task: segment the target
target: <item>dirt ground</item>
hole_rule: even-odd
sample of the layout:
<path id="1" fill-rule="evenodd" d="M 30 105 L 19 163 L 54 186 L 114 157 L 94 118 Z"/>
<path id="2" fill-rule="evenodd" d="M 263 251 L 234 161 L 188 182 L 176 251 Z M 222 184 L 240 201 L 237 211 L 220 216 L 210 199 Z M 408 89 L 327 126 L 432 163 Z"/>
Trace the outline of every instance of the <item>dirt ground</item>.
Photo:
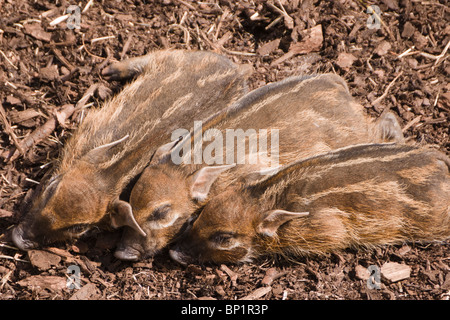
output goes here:
<path id="1" fill-rule="evenodd" d="M 421 245 L 412 243 L 369 251 L 350 250 L 323 258 L 303 258 L 296 263 L 269 259 L 242 265 L 192 265 L 185 267 L 174 263 L 165 252 L 151 259 L 136 263 L 122 262 L 112 257 L 120 232 L 106 232 L 70 243 L 28 252 L 18 251 L 10 241 L 10 229 L 18 222 L 40 179 L 50 169 L 62 146 L 80 119 L 81 111 L 100 106 L 108 96 L 120 90 L 122 83 L 104 81 L 99 72 L 111 62 L 165 48 L 177 48 L 211 50 L 224 54 L 236 62 L 253 64 L 255 72 L 250 80 L 251 89 L 293 75 L 317 72 L 335 72 L 346 79 L 352 93 L 369 114 L 376 116 L 388 108 L 398 115 L 405 135 L 411 141 L 430 144 L 449 154 L 450 87 L 449 76 L 450 9 L 446 0 L 320 1 L 313 0 L 235 1 L 222 0 L 96 1 L 86 8 L 89 1 L 50 1 L 0 0 L 0 300 L 30 299 L 243 299 L 407 299 L 450 300 L 450 242 Z M 373 264 L 378 271 L 386 262 L 410 271 L 403 279 L 392 283 L 383 276 L 379 288 L 369 288 L 365 271 Z M 81 268 L 81 289 L 68 289 L 66 283 L 72 276 L 67 270 L 72 264 Z M 80 21 L 76 21 L 76 11 L 65 21 L 57 21 L 71 4 L 80 4 Z M 381 11 L 379 22 L 366 7 L 376 3 Z M 65 112 L 67 105 L 83 106 L 70 116 Z M 67 27 L 79 24 L 79 30 Z"/>

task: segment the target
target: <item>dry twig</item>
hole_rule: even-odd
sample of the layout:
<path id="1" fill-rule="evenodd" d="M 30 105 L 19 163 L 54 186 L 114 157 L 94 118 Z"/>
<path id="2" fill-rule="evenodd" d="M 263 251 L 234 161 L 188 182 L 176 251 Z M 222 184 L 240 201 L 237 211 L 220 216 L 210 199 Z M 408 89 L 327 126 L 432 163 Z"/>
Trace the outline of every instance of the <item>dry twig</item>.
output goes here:
<path id="1" fill-rule="evenodd" d="M 401 71 L 389 84 L 386 88 L 383 94 L 378 98 L 373 101 L 372 104 L 374 106 L 376 105 L 384 99 L 387 95 L 390 89 L 395 82 L 403 73 L 403 71 Z"/>
<path id="2" fill-rule="evenodd" d="M 53 132 L 56 127 L 56 116 L 49 118 L 43 125 L 37 128 L 20 142 L 20 147 L 23 151 L 19 153 L 14 150 L 11 157 L 10 157 L 9 161 L 13 161 L 30 149 L 38 143 L 47 137 Z M 66 119 L 70 117 L 74 110 L 74 106 L 69 104 L 64 106 L 58 111 L 59 121 L 62 119 Z"/>
<path id="3" fill-rule="evenodd" d="M 25 153 L 19 141 L 7 119 L 6 113 L 1 102 L 0 103 L 0 118 L 2 122 L 4 127 L 4 131 L 10 136 L 15 146 L 20 153 L 21 154 Z"/>

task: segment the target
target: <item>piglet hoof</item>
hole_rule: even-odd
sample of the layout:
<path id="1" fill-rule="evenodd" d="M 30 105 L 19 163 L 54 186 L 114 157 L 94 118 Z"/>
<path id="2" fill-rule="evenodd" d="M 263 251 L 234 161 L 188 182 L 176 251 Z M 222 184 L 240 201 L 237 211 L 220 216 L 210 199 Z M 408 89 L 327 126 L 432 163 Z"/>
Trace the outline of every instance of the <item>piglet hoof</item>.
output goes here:
<path id="1" fill-rule="evenodd" d="M 23 250 L 28 250 L 37 247 L 37 243 L 33 241 L 29 240 L 24 237 L 24 232 L 21 226 L 20 225 L 16 227 L 15 227 L 12 232 L 12 240 L 15 246 L 20 249 Z"/>
<path id="2" fill-rule="evenodd" d="M 108 80 L 118 80 L 123 79 L 128 77 L 128 74 L 122 63 L 119 62 L 111 65 L 103 69 L 101 73 L 103 77 L 107 79 Z"/>

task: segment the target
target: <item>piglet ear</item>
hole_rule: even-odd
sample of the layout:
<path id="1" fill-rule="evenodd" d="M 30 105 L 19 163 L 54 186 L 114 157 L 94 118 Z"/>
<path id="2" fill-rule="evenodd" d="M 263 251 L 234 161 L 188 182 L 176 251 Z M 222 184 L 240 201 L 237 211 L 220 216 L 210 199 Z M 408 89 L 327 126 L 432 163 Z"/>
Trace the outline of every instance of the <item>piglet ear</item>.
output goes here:
<path id="1" fill-rule="evenodd" d="M 124 226 L 128 226 L 135 230 L 143 236 L 146 237 L 146 234 L 136 221 L 133 214 L 131 205 L 127 202 L 120 200 L 115 200 L 112 205 L 113 211 L 111 215 L 111 226 L 114 228 L 118 228 Z"/>
<path id="2" fill-rule="evenodd" d="M 249 64 L 238 65 L 238 72 L 242 77 L 246 79 L 250 77 L 254 71 L 253 66 Z"/>
<path id="3" fill-rule="evenodd" d="M 207 166 L 199 170 L 194 175 L 192 179 L 191 192 L 191 196 L 198 201 L 204 201 L 207 197 L 211 187 L 214 182 L 219 176 L 221 173 L 234 167 L 237 164 L 229 164 L 231 165 L 211 166 Z"/>
<path id="4" fill-rule="evenodd" d="M 170 159 L 169 155 L 171 150 L 181 141 L 183 137 L 181 135 L 178 139 L 165 144 L 160 146 L 155 152 L 152 157 L 150 164 L 155 164 L 159 162 L 164 158 Z"/>
<path id="5" fill-rule="evenodd" d="M 380 140 L 380 142 L 389 142 L 404 143 L 405 140 L 403 134 L 402 130 L 398 121 L 395 115 L 391 112 L 384 112 L 377 120 L 375 124 L 377 133 L 376 134 Z"/>
<path id="6" fill-rule="evenodd" d="M 257 232 L 263 235 L 271 237 L 275 235 L 279 227 L 285 223 L 293 219 L 304 217 L 310 214 L 307 212 L 292 212 L 284 210 L 276 209 L 278 210 L 272 210 L 267 212 L 264 218 L 258 226 L 257 228 Z"/>
<path id="7" fill-rule="evenodd" d="M 110 155 L 108 153 L 109 150 L 118 145 L 122 143 L 129 138 L 129 135 L 127 135 L 122 138 L 118 140 L 112 142 L 95 148 L 90 151 L 85 155 L 83 156 L 83 160 L 84 160 L 91 163 L 102 163 L 110 159 Z"/>

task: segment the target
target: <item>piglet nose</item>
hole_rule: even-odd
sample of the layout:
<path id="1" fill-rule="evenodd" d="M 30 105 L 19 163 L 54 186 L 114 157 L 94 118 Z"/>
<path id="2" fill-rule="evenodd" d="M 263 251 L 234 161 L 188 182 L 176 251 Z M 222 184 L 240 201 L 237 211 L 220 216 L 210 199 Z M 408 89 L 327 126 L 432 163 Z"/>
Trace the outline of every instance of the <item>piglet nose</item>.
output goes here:
<path id="1" fill-rule="evenodd" d="M 137 250 L 131 247 L 127 246 L 128 247 L 120 247 L 115 251 L 114 255 L 117 259 L 125 261 L 137 261 L 141 258 L 141 253 Z"/>
<path id="2" fill-rule="evenodd" d="M 27 239 L 24 235 L 23 227 L 20 225 L 14 228 L 12 232 L 12 239 L 15 246 L 22 250 L 28 250 L 37 247 L 37 243 L 31 240 Z"/>

